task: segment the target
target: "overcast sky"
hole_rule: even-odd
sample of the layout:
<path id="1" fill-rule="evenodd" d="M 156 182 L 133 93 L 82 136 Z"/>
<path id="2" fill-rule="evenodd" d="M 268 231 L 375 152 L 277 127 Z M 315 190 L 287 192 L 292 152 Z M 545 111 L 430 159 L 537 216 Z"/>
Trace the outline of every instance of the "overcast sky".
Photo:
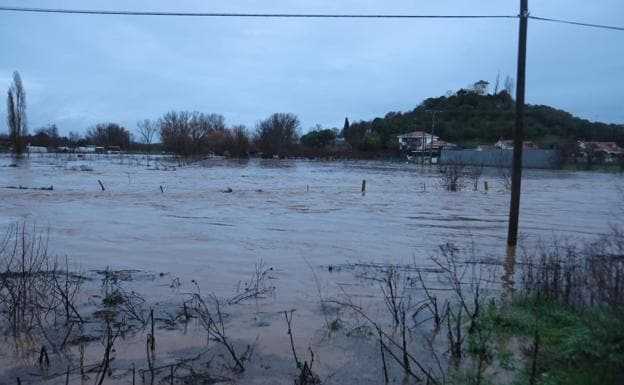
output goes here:
<path id="1" fill-rule="evenodd" d="M 382 116 L 391 111 L 409 111 L 428 97 L 439 96 L 483 79 L 493 83 L 498 73 L 515 77 L 518 24 L 516 19 L 488 20 L 395 20 L 191 18 L 67 15 L 0 12 L 0 90 L 8 88 L 14 69 L 21 73 L 27 94 L 29 130 L 55 122 L 63 135 L 71 131 L 83 132 L 92 124 L 114 120 L 134 132 L 138 119 L 155 119 L 172 108 L 224 114 L 228 123 L 251 126 L 274 112 L 296 112 L 305 131 L 316 124 L 341 127 L 346 115 L 351 121 Z M 624 32 L 602 30 L 530 20 L 528 44 L 527 103 L 551 105 L 590 120 L 624 123 Z M 36 1 L 0 0 L 2 6 L 127 10 L 230 12 L 369 13 L 452 14 L 518 14 L 519 0 L 440 0 L 436 1 L 328 0 L 240 0 L 206 1 L 176 0 Z M 624 0 L 531 0 L 531 15 L 624 26 Z M 0 103 L 0 132 L 7 132 L 5 102 Z"/>

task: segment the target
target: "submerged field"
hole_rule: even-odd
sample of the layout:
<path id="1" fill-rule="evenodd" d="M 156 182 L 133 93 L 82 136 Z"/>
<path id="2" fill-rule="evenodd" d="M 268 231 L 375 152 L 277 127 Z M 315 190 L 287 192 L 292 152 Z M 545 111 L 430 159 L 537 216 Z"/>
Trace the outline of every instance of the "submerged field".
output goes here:
<path id="1" fill-rule="evenodd" d="M 8 157 L 0 158 L 0 228 L 25 223 L 28 235 L 41 234 L 47 241 L 47 252 L 83 278 L 76 308 L 84 322 L 66 335 L 41 337 L 21 347 L 8 332 L 0 352 L 0 379 L 21 377 L 23 383 L 65 383 L 68 366 L 71 383 L 98 381 L 100 373 L 83 369 L 102 362 L 107 327 L 121 322 L 100 313 L 135 297 L 125 295 L 137 292 L 140 318 L 123 320 L 132 326 L 115 340 L 115 358 L 103 383 L 132 383 L 131 366 L 142 371 L 136 380 L 149 382 L 156 366 L 155 383 L 183 383 L 200 367 L 212 374 L 211 380 L 234 383 L 292 383 L 298 371 L 293 356 L 284 311 L 293 310 L 292 333 L 300 361 L 310 360 L 309 345 L 314 353 L 314 370 L 324 383 L 347 383 L 356 376 L 359 383 L 381 384 L 378 347 L 369 329 L 360 329 L 340 304 L 349 302 L 376 319 L 387 311 L 381 290 L 390 265 L 400 266 L 406 279 L 420 271 L 428 285 L 445 291 L 445 281 L 435 276 L 441 270 L 430 259 L 440 253 L 439 245 L 452 242 L 487 269 L 488 292 L 495 293 L 512 284 L 513 261 L 505 257 L 509 194 L 497 169 L 485 169 L 475 192 L 471 180 L 463 191 L 449 192 L 440 187 L 439 169 L 410 164 L 371 162 L 317 162 L 282 160 L 231 161 L 215 159 L 182 166 L 169 159 L 125 157 L 49 155 L 16 162 Z M 520 226 L 522 245 L 529 249 L 543 241 L 575 244 L 595 239 L 617 221 L 619 175 L 528 170 L 524 173 Z M 239 354 L 258 340 L 244 371 L 235 368 L 223 347 L 208 340 L 200 317 L 182 317 L 181 309 L 201 308 L 197 295 L 206 301 L 213 294 L 222 304 L 228 336 Z M 145 339 L 150 332 L 149 309 L 154 309 L 156 348 L 149 363 Z M 257 271 L 263 273 L 259 296 L 245 296 Z M 46 345 L 53 362 L 44 370 L 39 362 L 41 345 Z M 192 370 L 177 363 L 197 357 Z M 366 179 L 366 195 L 360 193 L 362 179 Z M 109 296 L 121 288 L 123 297 Z M 488 181 L 489 191 L 484 191 L 483 182 Z M 195 379 L 185 383 L 209 383 Z M 53 186 L 52 190 L 29 189 Z"/>

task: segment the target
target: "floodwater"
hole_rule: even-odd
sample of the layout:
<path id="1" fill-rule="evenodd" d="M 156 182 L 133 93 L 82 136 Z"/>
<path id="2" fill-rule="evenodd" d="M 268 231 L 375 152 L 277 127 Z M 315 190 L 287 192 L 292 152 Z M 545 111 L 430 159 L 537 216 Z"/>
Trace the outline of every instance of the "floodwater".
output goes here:
<path id="1" fill-rule="evenodd" d="M 473 246 L 477 254 L 500 264 L 504 262 L 509 196 L 496 169 L 485 169 L 475 192 L 471 180 L 462 192 L 446 192 L 440 187 L 438 170 L 411 164 L 379 162 L 327 162 L 284 160 L 233 161 L 216 159 L 179 167 L 176 163 L 151 159 L 149 165 L 144 157 L 90 155 L 81 160 L 69 155 L 38 155 L 9 168 L 14 161 L 9 157 L 0 158 L 0 230 L 18 222 L 36 223 L 36 227 L 49 231 L 49 250 L 53 255 L 66 256 L 79 271 L 135 269 L 156 278 L 141 287 L 146 297 L 172 297 L 169 285 L 177 277 L 183 290 L 192 291 L 194 279 L 203 292 L 231 298 L 241 281 L 247 280 L 260 260 L 270 267 L 275 293 L 268 301 L 252 306 L 254 314 L 233 323 L 237 335 L 247 340 L 259 336 L 263 354 L 288 357 L 290 347 L 281 310 L 297 309 L 293 327 L 303 351 L 325 323 L 319 311 L 319 291 L 324 297 L 357 290 L 354 277 L 329 272 L 327 267 L 359 262 L 406 263 L 428 266 L 439 245 L 447 242 Z M 590 240 L 607 231 L 615 218 L 621 200 L 616 186 L 624 181 L 621 176 L 595 173 L 524 170 L 520 222 L 520 242 L 528 247 L 543 239 Z M 164 337 L 158 348 L 172 351 L 198 343 L 195 335 Z M 335 347 L 320 348 L 318 360 L 327 365 L 337 353 Z M 128 342 L 128 360 L 145 352 L 142 339 L 134 354 Z M 40 187 L 53 186 L 53 190 L 11 189 L 7 186 Z M 366 180 L 366 195 L 360 192 L 362 180 Z M 484 191 L 483 180 L 489 183 L 489 191 Z M 263 316 L 262 327 L 253 325 Z M 293 382 L 287 376 L 283 383 Z"/>

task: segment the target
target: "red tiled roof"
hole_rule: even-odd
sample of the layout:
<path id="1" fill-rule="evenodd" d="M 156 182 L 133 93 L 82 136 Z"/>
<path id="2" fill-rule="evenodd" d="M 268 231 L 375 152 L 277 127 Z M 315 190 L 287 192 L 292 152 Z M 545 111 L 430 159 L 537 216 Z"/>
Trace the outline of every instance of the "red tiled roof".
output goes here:
<path id="1" fill-rule="evenodd" d="M 444 148 L 452 148 L 457 147 L 455 144 L 441 140 L 435 140 L 433 141 L 427 145 L 427 148 L 437 149 Z"/>
<path id="2" fill-rule="evenodd" d="M 590 142 L 582 142 L 583 144 L 591 146 L 594 150 L 603 151 L 609 153 L 619 154 L 623 152 L 622 148 L 619 147 L 616 142 L 600 142 L 592 141 Z"/>
<path id="3" fill-rule="evenodd" d="M 414 132 L 405 133 L 397 136 L 400 137 L 408 138 L 423 137 L 432 136 L 430 133 L 422 131 L 412 131 Z M 438 137 L 434 135 L 433 135 L 433 137 Z"/>

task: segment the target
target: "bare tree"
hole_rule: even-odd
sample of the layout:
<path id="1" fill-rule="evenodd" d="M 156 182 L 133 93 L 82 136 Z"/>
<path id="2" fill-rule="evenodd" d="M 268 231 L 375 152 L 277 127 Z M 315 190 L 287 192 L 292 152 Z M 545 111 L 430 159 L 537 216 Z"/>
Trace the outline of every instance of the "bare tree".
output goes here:
<path id="1" fill-rule="evenodd" d="M 21 155 L 24 151 L 23 136 L 27 134 L 26 104 L 25 93 L 20 75 L 16 70 L 13 75 L 13 84 L 8 88 L 7 103 L 7 117 L 11 140 L 13 144 L 13 152 L 17 155 Z"/>
<path id="2" fill-rule="evenodd" d="M 230 152 L 231 156 L 238 158 L 247 158 L 249 155 L 250 143 L 249 136 L 246 129 L 245 125 L 236 125 L 231 128 L 232 138 L 231 137 L 232 142 L 230 148 Z"/>
<path id="3" fill-rule="evenodd" d="M 151 144 L 155 135 L 158 131 L 157 124 L 148 119 L 143 120 L 137 123 L 137 132 L 139 133 L 141 142 L 145 144 L 149 147 Z"/>
<path id="4" fill-rule="evenodd" d="M 506 76 L 504 83 L 504 90 L 511 96 L 513 95 L 514 89 L 514 79 L 509 76 Z"/>
<path id="5" fill-rule="evenodd" d="M 465 180 L 464 165 L 460 164 L 450 164 L 441 168 L 440 179 L 440 184 L 445 190 L 450 191 L 456 192 L 462 190 L 465 186 Z"/>
<path id="6" fill-rule="evenodd" d="M 74 131 L 70 131 L 69 134 L 69 143 L 71 148 L 74 149 L 77 147 L 78 143 L 81 139 L 81 137 L 80 133 Z"/>
<path id="7" fill-rule="evenodd" d="M 118 146 L 122 148 L 128 148 L 130 141 L 130 133 L 123 127 L 115 123 L 104 123 L 102 124 L 98 124 L 90 128 L 87 132 L 86 136 L 87 140 L 93 144 L 107 146 Z"/>
<path id="8" fill-rule="evenodd" d="M 497 95 L 498 93 L 500 82 L 500 72 L 498 72 L 496 77 L 494 91 L 493 90 L 493 95 Z"/>
<path id="9" fill-rule="evenodd" d="M 300 123 L 298 117 L 291 113 L 274 113 L 268 118 L 257 124 L 256 131 L 258 145 L 260 149 L 265 157 L 271 157 L 277 155 L 282 156 L 286 154 L 290 147 L 298 138 L 300 127 Z"/>

